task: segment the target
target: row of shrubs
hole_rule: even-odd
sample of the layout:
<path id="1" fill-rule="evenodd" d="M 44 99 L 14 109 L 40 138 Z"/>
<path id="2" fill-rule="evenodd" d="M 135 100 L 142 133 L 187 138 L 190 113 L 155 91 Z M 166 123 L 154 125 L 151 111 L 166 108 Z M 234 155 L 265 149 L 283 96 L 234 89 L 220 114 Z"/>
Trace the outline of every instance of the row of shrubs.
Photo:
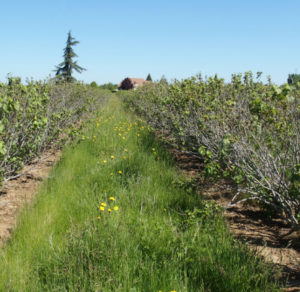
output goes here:
<path id="1" fill-rule="evenodd" d="M 260 72 L 255 79 L 250 71 L 243 74 L 233 74 L 230 84 L 217 76 L 204 79 L 198 76 L 170 84 L 163 82 L 146 85 L 133 92 L 121 93 L 126 103 L 137 113 L 145 118 L 162 137 L 179 149 L 189 151 L 204 158 L 206 162 L 205 173 L 211 177 L 218 177 L 223 176 L 230 177 L 237 186 L 237 191 L 230 205 L 251 200 L 259 201 L 294 226 L 299 226 L 300 216 L 300 90 L 295 86 L 286 84 L 279 86 L 272 84 L 270 80 L 266 83 L 260 82 Z"/>
<path id="2" fill-rule="evenodd" d="M 62 144 L 78 134 L 82 119 L 96 108 L 95 103 L 101 103 L 109 93 L 85 85 L 80 83 L 60 83 L 48 81 L 29 81 L 25 84 L 22 84 L 20 78 L 10 77 L 7 83 L 0 83 L 0 180 L 14 178 L 17 172 L 24 164 L 29 163 L 47 148 L 56 145 Z"/>

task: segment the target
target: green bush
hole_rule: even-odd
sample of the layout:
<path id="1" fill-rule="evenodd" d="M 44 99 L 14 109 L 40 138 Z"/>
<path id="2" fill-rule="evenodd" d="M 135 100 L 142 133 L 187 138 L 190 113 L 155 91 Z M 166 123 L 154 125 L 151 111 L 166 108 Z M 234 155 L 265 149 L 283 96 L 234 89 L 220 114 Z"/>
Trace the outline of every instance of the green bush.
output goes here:
<path id="1" fill-rule="evenodd" d="M 225 83 L 223 79 L 216 76 L 203 80 L 201 76 L 193 77 L 180 82 L 176 80 L 173 84 L 161 83 L 144 86 L 133 92 L 127 93 L 124 97 L 125 102 L 136 112 L 142 116 L 170 143 L 178 148 L 194 152 L 194 154 L 203 156 L 207 163 L 206 174 L 215 177 L 223 174 L 232 177 L 238 187 L 238 191 L 233 199 L 232 204 L 247 200 L 258 200 L 273 209 L 293 225 L 298 225 L 300 217 L 300 174 L 299 170 L 300 156 L 300 90 L 286 84 L 280 87 L 270 83 L 264 84 L 259 80 L 261 73 L 258 73 L 258 79 L 254 80 L 251 71 L 244 74 L 234 74 L 230 83 Z"/>

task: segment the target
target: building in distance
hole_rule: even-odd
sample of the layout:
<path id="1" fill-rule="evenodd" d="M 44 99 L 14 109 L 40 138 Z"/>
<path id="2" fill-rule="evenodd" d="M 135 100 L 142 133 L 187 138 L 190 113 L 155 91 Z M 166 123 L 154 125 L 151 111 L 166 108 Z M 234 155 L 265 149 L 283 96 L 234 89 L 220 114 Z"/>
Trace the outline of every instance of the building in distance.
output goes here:
<path id="1" fill-rule="evenodd" d="M 121 90 L 126 90 L 135 89 L 144 85 L 144 84 L 151 83 L 151 81 L 146 81 L 142 78 L 131 78 L 128 77 L 123 80 L 123 82 L 122 80 L 118 86 L 118 89 Z"/>

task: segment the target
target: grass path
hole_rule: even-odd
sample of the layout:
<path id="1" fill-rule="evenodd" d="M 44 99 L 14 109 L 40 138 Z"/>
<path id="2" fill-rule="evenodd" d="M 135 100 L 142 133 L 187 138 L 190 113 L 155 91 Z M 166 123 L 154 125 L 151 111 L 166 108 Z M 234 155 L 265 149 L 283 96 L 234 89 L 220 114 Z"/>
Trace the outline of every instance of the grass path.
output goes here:
<path id="1" fill-rule="evenodd" d="M 230 236 L 217 207 L 202 202 L 200 197 L 195 195 L 183 178 L 177 173 L 169 156 L 146 126 L 124 111 L 119 100 L 114 97 L 100 113 L 97 120 L 92 121 L 85 135 L 86 139 L 65 149 L 61 160 L 53 170 L 49 179 L 43 186 L 35 201 L 24 209 L 20 217 L 18 226 L 10 243 L 0 253 L 0 291 L 153 291 L 277 291 L 268 279 L 268 269 Z"/>

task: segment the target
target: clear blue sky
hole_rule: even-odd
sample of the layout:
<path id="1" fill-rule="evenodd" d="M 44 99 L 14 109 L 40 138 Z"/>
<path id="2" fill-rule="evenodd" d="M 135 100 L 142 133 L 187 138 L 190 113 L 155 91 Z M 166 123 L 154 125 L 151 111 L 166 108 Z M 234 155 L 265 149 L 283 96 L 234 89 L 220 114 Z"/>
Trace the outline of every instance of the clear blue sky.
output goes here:
<path id="1" fill-rule="evenodd" d="M 163 74 L 169 79 L 181 79 L 200 73 L 207 75 L 217 74 L 229 81 L 232 73 L 249 71 L 263 71 L 264 75 L 270 75 L 275 83 L 285 83 L 289 73 L 300 73 L 300 0 L 187 0 L 183 1 L 169 0 L 136 1 L 132 0 L 123 1 L 69 0 L 11 0 L 1 1 L 0 12 L 0 81 L 4 81 L 8 73 L 25 78 L 43 79 L 50 75 L 57 64 L 61 62 L 68 31 L 71 30 L 73 35 L 80 43 L 74 49 L 78 56 L 78 64 L 88 69 L 81 74 L 73 75 L 80 80 L 87 82 L 95 81 L 100 84 L 111 82 L 117 83 L 126 76 L 146 78 L 147 73 L 151 73 L 153 79 L 159 79 Z"/>

